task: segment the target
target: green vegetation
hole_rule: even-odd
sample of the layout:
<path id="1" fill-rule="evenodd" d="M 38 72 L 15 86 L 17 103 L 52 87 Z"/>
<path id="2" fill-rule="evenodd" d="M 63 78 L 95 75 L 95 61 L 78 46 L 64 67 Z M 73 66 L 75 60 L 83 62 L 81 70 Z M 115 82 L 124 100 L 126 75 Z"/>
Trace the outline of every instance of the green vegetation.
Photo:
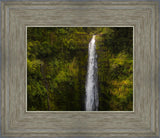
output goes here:
<path id="1" fill-rule="evenodd" d="M 130 27 L 28 27 L 27 30 L 27 105 L 28 111 L 83 111 L 85 104 L 85 84 L 87 71 L 88 55 L 88 45 L 91 39 L 93 34 L 96 34 L 96 48 L 98 56 L 98 75 L 99 97 L 99 111 L 129 111 L 133 110 L 133 29 Z"/>

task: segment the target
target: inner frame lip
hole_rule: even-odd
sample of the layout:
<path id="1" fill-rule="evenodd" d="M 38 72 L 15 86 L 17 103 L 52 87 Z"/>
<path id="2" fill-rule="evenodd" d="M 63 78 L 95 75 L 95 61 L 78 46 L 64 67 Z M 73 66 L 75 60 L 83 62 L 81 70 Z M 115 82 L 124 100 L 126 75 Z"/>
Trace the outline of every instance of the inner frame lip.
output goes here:
<path id="1" fill-rule="evenodd" d="M 53 113 L 51 112 L 56 113 L 64 113 L 62 112 L 67 113 L 97 113 L 95 114 L 100 113 L 124 113 L 122 112 L 127 113 L 134 113 L 135 111 L 135 104 L 134 106 L 135 100 L 134 84 L 134 60 L 135 62 L 134 57 L 135 53 L 134 52 L 134 47 L 135 49 L 134 43 L 135 39 L 134 41 L 134 35 L 135 27 L 136 26 L 132 25 L 116 26 L 118 25 L 114 26 L 115 25 L 110 26 L 106 25 L 107 26 L 101 25 L 103 26 L 93 26 L 95 25 L 91 26 L 66 26 L 68 25 L 56 26 L 57 25 L 53 26 L 43 26 L 39 25 L 41 26 L 33 25 L 27 25 L 25 30 L 26 31 L 25 36 L 26 34 L 25 40 L 26 38 L 26 45 L 25 43 L 26 51 L 26 75 L 25 73 L 26 79 L 26 85 L 25 100 L 26 101 L 25 104 L 26 104 L 25 108 L 25 112 L 32 113 L 32 112 L 35 113 L 46 113 L 50 112 Z M 133 31 L 133 103 L 132 107 L 133 105 L 133 110 L 131 111 L 28 111 L 27 108 L 27 28 L 29 28 L 30 27 L 47 27 L 45 28 L 50 27 L 68 27 L 72 28 L 81 27 L 129 27 L 127 28 L 132 27 Z"/>

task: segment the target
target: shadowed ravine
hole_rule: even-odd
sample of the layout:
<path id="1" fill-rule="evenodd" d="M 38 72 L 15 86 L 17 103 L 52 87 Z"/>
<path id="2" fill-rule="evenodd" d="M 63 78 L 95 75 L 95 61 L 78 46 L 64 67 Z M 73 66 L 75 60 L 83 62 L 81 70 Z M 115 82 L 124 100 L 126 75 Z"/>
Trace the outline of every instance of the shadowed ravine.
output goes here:
<path id="1" fill-rule="evenodd" d="M 85 107 L 86 111 L 97 111 L 98 109 L 99 102 L 98 93 L 98 77 L 97 70 L 98 72 L 97 59 L 97 55 L 96 51 L 95 38 L 96 37 L 94 34 L 89 44 L 88 53 L 88 67 L 86 81 L 86 87 L 85 85 L 86 92 L 86 96 Z"/>

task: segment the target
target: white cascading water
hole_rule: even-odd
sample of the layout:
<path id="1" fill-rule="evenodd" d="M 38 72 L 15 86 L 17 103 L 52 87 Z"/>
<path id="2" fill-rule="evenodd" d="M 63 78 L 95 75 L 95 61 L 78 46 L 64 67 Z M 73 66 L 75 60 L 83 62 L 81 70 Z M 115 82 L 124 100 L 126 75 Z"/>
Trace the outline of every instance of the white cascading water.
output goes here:
<path id="1" fill-rule="evenodd" d="M 96 47 L 95 43 L 95 39 L 96 35 L 93 35 L 93 36 L 89 44 L 88 53 L 88 67 L 86 80 L 85 91 L 86 89 L 85 110 L 88 111 L 98 111 L 99 100 L 98 95 L 98 77 L 97 70 L 98 72 L 97 60 Z"/>

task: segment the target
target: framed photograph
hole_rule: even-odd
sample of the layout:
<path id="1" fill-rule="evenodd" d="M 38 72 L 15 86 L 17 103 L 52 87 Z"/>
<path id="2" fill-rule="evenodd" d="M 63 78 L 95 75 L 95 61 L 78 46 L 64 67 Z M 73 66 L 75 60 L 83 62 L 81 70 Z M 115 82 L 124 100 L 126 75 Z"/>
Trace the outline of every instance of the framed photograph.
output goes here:
<path id="1" fill-rule="evenodd" d="M 159 136 L 159 111 L 158 66 L 159 62 L 158 25 L 158 2 L 73 2 L 55 2 L 2 2 L 2 70 L 1 86 L 2 96 L 2 135 L 7 136 L 90 136 L 96 137 L 117 136 Z"/>

